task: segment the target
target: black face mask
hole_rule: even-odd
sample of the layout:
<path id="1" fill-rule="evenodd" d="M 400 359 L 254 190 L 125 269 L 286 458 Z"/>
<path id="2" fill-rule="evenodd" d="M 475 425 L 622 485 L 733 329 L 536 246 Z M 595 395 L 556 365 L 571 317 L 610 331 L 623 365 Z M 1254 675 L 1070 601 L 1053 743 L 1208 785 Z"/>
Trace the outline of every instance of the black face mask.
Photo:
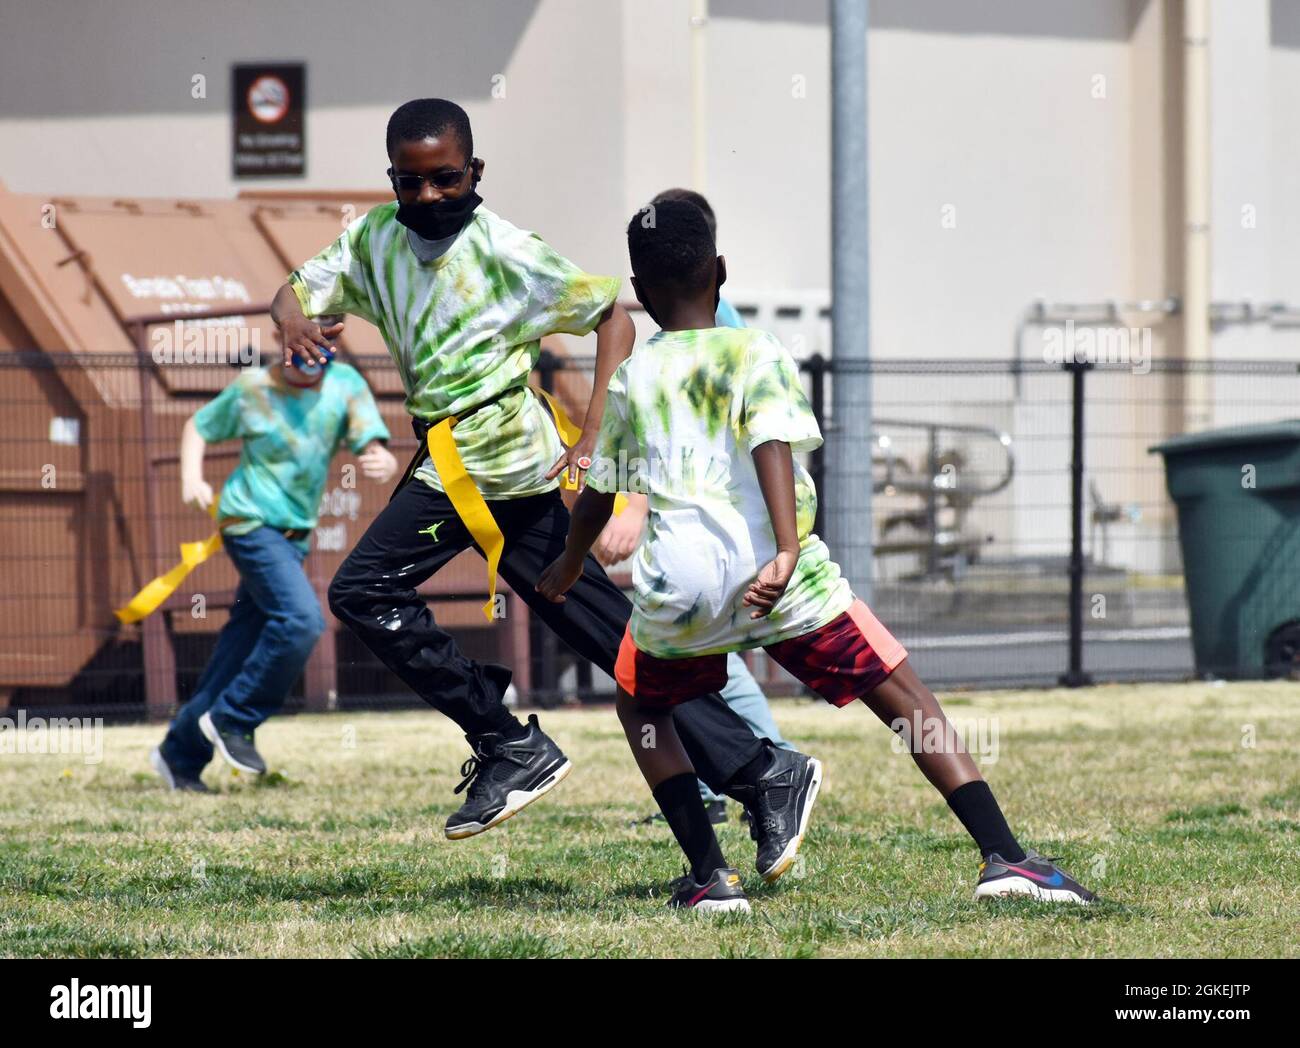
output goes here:
<path id="1" fill-rule="evenodd" d="M 445 198 L 439 201 L 420 204 L 405 204 L 400 201 L 396 214 L 396 220 L 426 240 L 441 240 L 458 233 L 470 219 L 474 210 L 482 203 L 482 198 L 473 189 L 458 198 Z"/>

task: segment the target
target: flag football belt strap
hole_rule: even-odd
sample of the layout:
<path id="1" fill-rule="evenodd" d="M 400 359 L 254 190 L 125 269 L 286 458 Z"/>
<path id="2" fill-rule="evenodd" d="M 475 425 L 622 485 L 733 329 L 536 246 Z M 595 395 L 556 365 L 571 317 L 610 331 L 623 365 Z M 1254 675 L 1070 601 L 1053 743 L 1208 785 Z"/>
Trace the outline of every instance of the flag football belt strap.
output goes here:
<path id="1" fill-rule="evenodd" d="M 204 540 L 180 544 L 181 561 L 170 570 L 147 583 L 126 605 L 113 611 L 115 615 L 124 625 L 138 622 L 154 612 L 171 596 L 193 569 L 207 560 L 222 547 L 221 532 L 215 531 Z M 209 509 L 209 515 L 215 517 L 219 500 L 218 496 Z"/>
<path id="2" fill-rule="evenodd" d="M 438 475 L 446 495 L 469 534 L 487 559 L 488 600 L 482 608 L 488 622 L 494 621 L 493 609 L 495 601 L 498 569 L 504 546 L 504 537 L 486 501 L 465 468 L 453 436 L 454 426 L 473 411 L 460 416 L 448 416 L 427 430 L 425 441 L 429 456 Z M 547 392 L 526 387 L 540 397 L 548 408 L 563 444 L 569 448 L 580 438 L 581 432 L 557 401 Z M 570 490 L 577 488 L 576 482 L 570 482 L 567 470 L 560 477 L 561 487 Z M 414 460 L 408 470 L 408 478 L 413 475 L 420 462 Z M 477 411 L 491 401 L 472 409 Z"/>

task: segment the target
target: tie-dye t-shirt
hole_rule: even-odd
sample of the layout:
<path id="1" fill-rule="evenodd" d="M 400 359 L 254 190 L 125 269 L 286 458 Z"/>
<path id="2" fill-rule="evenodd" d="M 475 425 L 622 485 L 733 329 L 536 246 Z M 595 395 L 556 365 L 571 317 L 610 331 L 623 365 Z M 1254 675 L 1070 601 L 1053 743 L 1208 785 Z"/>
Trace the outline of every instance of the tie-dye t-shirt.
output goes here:
<path id="1" fill-rule="evenodd" d="M 364 378 L 353 368 L 337 359 L 327 366 L 317 386 L 292 392 L 279 387 L 267 368 L 250 368 L 195 414 L 196 429 L 206 443 L 239 438 L 243 441 L 239 464 L 224 483 L 218 507 L 218 519 L 241 518 L 248 523 L 231 524 L 228 533 L 246 533 L 263 524 L 280 529 L 314 529 L 332 457 L 341 442 L 357 454 L 373 440 L 387 440 L 390 436 Z"/>
<path id="2" fill-rule="evenodd" d="M 338 240 L 288 278 L 307 316 L 349 312 L 377 325 L 400 371 L 410 414 L 432 423 L 463 412 L 507 391 L 503 397 L 455 425 L 455 441 L 467 471 L 486 499 L 502 499 L 535 494 L 555 488 L 559 482 L 544 475 L 564 451 L 554 425 L 542 402 L 525 388 L 540 353 L 540 339 L 551 332 L 584 335 L 593 330 L 618 293 L 620 280 L 587 274 L 552 249 L 535 234 L 521 230 L 480 206 L 451 247 L 437 259 L 423 263 L 411 248 L 405 227 L 395 221 L 396 202 L 376 207 L 350 225 Z M 443 489 L 431 462 L 426 461 L 417 475 L 436 490 Z"/>
<path id="3" fill-rule="evenodd" d="M 813 450 L 822 444 L 819 428 L 801 386 L 795 361 L 774 336 L 756 329 L 716 328 L 658 333 L 621 364 L 612 377 L 589 485 L 600 492 L 630 491 L 648 494 L 649 510 L 646 537 L 633 558 L 634 609 L 629 628 L 637 648 L 655 656 L 673 658 L 753 648 L 810 632 L 846 611 L 854 598 L 823 541 L 811 532 L 818 502 L 812 478 L 796 461 L 794 468 L 800 557 L 788 587 L 769 615 L 751 620 L 753 608 L 741 602 L 747 588 L 776 552 L 775 537 L 752 457 L 753 448 L 772 440 L 787 442 L 795 453 Z"/>

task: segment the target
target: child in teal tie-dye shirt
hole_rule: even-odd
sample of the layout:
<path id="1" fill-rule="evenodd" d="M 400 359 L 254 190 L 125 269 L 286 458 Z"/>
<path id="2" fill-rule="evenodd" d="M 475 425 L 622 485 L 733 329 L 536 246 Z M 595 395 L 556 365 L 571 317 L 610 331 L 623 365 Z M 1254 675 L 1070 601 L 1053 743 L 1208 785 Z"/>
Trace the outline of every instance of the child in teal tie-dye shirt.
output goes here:
<path id="1" fill-rule="evenodd" d="M 230 614 L 193 696 L 181 708 L 161 745 L 150 756 L 154 768 L 172 789 L 207 792 L 200 776 L 216 749 L 233 768 L 257 776 L 267 768 L 253 741 L 256 728 L 281 707 L 325 626 L 321 608 L 302 566 L 334 453 L 341 443 L 358 456 L 363 474 L 382 484 L 394 475 L 397 463 L 384 445 L 390 436 L 363 377 L 349 365 L 337 361 L 323 365 L 298 358 L 291 365 L 248 369 L 185 424 L 181 449 L 182 500 L 197 510 L 208 511 L 215 497 L 201 470 L 205 444 L 239 438 L 242 443 L 239 463 L 222 487 L 217 514 L 223 546 L 241 577 Z"/>
<path id="2" fill-rule="evenodd" d="M 194 415 L 195 430 L 206 444 L 239 438 L 242 442 L 240 462 L 222 487 L 217 518 L 224 534 L 246 534 L 264 524 L 276 529 L 309 532 L 315 527 L 332 457 L 340 443 L 359 456 L 375 441 L 387 441 L 390 436 L 364 378 L 350 365 L 337 360 L 326 367 L 320 381 L 306 388 L 295 388 L 278 367 L 249 369 Z"/>

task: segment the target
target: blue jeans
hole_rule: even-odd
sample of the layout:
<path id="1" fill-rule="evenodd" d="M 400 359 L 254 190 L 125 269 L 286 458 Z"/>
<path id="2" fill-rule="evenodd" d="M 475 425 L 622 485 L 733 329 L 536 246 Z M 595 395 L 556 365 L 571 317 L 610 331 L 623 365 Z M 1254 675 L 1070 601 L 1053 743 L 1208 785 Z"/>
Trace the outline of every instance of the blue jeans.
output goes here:
<path id="1" fill-rule="evenodd" d="M 208 711 L 218 726 L 243 734 L 251 733 L 282 706 L 325 626 L 320 605 L 302 567 L 306 550 L 273 528 L 264 526 L 244 536 L 223 535 L 223 545 L 242 578 L 229 617 L 192 697 L 180 709 L 160 747 L 169 765 L 182 774 L 197 775 L 212 758 L 213 748 L 198 728 L 198 719 Z"/>
<path id="2" fill-rule="evenodd" d="M 778 747 L 794 751 L 794 746 L 783 737 L 772 715 L 767 699 L 754 679 L 742 657 L 736 653 L 729 653 L 727 663 L 728 677 L 727 683 L 720 693 L 726 704 L 746 722 L 756 737 L 768 739 Z M 699 785 L 702 799 L 708 803 L 724 799 L 715 794 L 701 781 Z"/>

